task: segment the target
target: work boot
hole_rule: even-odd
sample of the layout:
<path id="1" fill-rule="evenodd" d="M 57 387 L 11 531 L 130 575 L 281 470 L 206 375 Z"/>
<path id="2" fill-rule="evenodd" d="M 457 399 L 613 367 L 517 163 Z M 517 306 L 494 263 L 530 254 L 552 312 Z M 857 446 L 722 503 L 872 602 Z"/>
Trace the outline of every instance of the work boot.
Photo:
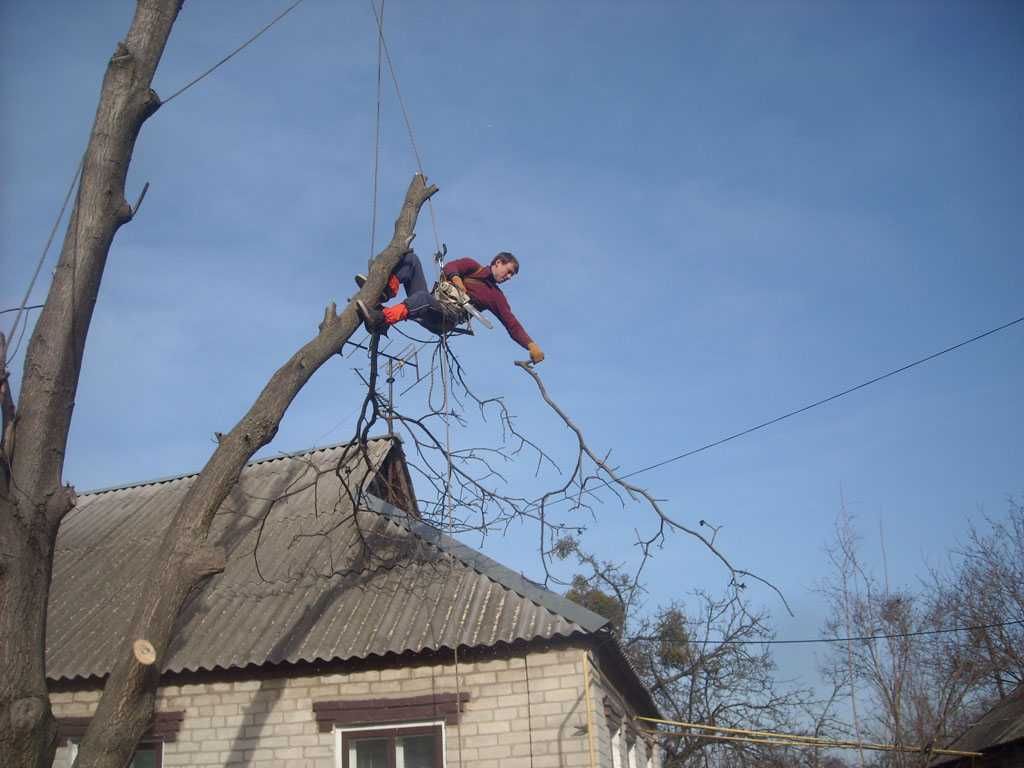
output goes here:
<path id="1" fill-rule="evenodd" d="M 397 295 L 398 290 L 400 283 L 396 275 L 391 274 L 378 302 L 380 305 Z M 354 280 L 360 289 L 364 286 L 368 279 L 366 275 L 360 273 L 354 276 Z"/>
<path id="2" fill-rule="evenodd" d="M 379 309 L 375 307 L 371 309 L 367 307 L 363 301 L 357 299 L 356 304 L 357 313 L 362 320 L 366 331 L 371 334 L 380 333 L 386 333 L 387 325 L 383 312 Z"/>

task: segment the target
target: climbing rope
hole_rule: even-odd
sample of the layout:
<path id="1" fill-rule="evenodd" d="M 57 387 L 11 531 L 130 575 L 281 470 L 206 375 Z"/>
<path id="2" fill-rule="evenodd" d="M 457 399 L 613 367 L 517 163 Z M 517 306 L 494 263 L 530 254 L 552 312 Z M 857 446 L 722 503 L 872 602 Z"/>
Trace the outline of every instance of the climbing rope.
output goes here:
<path id="1" fill-rule="evenodd" d="M 397 77 L 383 31 L 383 22 L 382 15 L 378 11 L 374 0 L 369 0 L 377 23 L 379 44 L 384 55 L 395 90 L 416 162 L 419 173 L 425 177 L 422 161 L 416 141 L 411 121 L 405 105 Z M 427 202 L 431 220 L 436 250 L 441 251 L 441 244 L 437 228 L 436 217 L 431 198 Z"/>
<path id="2" fill-rule="evenodd" d="M 377 213 L 379 170 L 379 156 L 381 132 L 382 60 L 383 22 L 384 0 L 381 0 L 380 19 L 380 31 L 377 42 L 376 108 L 375 129 L 374 159 L 371 207 L 370 246 L 369 260 L 372 261 L 376 254 L 375 245 L 375 236 Z"/>
<path id="3" fill-rule="evenodd" d="M 408 113 L 384 34 L 383 20 L 384 0 L 382 0 L 379 12 L 374 0 L 370 1 L 377 27 L 378 47 L 377 99 L 376 112 L 373 190 L 371 212 L 371 261 L 375 255 L 375 237 L 379 166 L 381 91 L 381 54 L 387 63 L 418 170 L 421 176 L 426 176 L 411 120 Z M 447 469 L 442 515 L 442 520 L 446 515 L 450 537 L 454 532 L 454 513 L 451 489 L 453 478 L 453 466 L 451 460 L 451 436 L 449 390 L 448 333 L 441 333 L 439 340 L 440 367 L 442 390 L 441 414 L 445 424 L 445 454 Z M 439 273 L 438 284 L 443 286 L 443 256 L 446 250 L 439 237 L 436 214 L 432 202 L 428 197 L 427 203 L 436 250 L 435 255 Z M 459 638 L 457 635 L 453 645 L 453 655 L 456 691 L 456 708 L 461 711 L 461 675 L 459 657 Z M 460 729 L 457 735 L 457 744 L 460 766 L 464 766 L 463 747 Z M 454 556 L 449 552 L 449 577 L 454 569 Z"/>

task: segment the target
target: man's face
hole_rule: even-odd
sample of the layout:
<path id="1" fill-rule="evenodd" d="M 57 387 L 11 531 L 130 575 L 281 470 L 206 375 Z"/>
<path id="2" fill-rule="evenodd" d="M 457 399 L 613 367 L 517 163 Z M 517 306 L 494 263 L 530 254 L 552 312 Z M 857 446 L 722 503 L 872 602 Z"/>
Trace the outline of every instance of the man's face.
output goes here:
<path id="1" fill-rule="evenodd" d="M 510 262 L 496 261 L 491 267 L 492 276 L 496 283 L 503 283 L 515 275 L 516 271 L 514 263 Z"/>

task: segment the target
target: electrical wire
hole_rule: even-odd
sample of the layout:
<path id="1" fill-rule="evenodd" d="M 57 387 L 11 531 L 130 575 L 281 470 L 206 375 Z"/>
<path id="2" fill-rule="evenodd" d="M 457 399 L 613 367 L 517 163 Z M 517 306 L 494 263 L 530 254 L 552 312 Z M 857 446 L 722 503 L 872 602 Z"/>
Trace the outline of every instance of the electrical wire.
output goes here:
<path id="1" fill-rule="evenodd" d="M 766 421 L 672 457 L 621 475 L 621 479 L 627 479 L 665 466 L 721 445 L 838 399 L 939 357 L 1023 322 L 1024 315 L 1015 319 L 936 352 L 836 393 Z M 604 481 L 586 489 L 591 493 L 611 485 L 613 481 Z M 543 497 L 539 497 L 526 506 L 527 511 L 539 505 Z M 550 503 L 550 505 L 561 503 L 570 499 L 564 498 Z"/>
<path id="2" fill-rule="evenodd" d="M 261 36 L 305 0 L 296 0 L 254 35 L 211 67 L 173 93 L 167 98 L 161 101 L 161 106 L 163 106 L 209 75 Z M 83 170 L 85 155 L 83 154 L 60 211 L 49 236 L 20 309 L 24 309 L 35 283 L 63 215 L 72 192 Z M 22 315 L 20 310 L 9 334 L 12 338 Z M 9 362 L 17 352 L 21 342 L 20 336 L 18 342 L 10 353 Z"/>
<path id="3" fill-rule="evenodd" d="M 13 338 L 23 314 L 27 309 L 27 303 L 64 214 L 71 196 L 80 178 L 84 166 L 85 154 L 80 160 L 67 191 L 58 215 L 52 227 L 27 289 L 21 305 L 16 309 L 17 313 L 14 323 L 9 333 L 9 338 Z M 10 364 L 20 347 L 24 331 L 9 354 L 5 364 Z M 27 318 L 24 326 L 27 328 Z"/>
<path id="4" fill-rule="evenodd" d="M 932 630 L 924 630 L 911 632 L 828 638 L 798 639 L 732 640 L 703 640 L 696 644 L 702 645 L 706 644 L 719 646 L 740 645 L 787 645 L 824 644 L 844 642 L 866 642 L 891 639 L 899 639 L 1002 628 L 1013 626 L 1024 625 L 1024 620 L 1009 620 L 1007 621 L 981 625 L 963 626 Z"/>
<path id="5" fill-rule="evenodd" d="M 807 411 L 818 406 L 823 405 L 888 378 L 903 372 L 974 342 L 1023 322 L 1024 315 L 1011 321 L 941 350 L 849 388 L 754 426 L 665 460 L 656 463 L 624 475 L 624 479 L 667 465 L 767 427 Z"/>
<path id="6" fill-rule="evenodd" d="M 0 314 L 6 314 L 12 312 L 28 311 L 38 309 L 43 307 L 43 304 L 35 304 L 37 305 L 32 305 L 16 307 L 0 310 Z"/>
<path id="7" fill-rule="evenodd" d="M 205 78 L 240 52 L 261 36 L 305 0 L 296 0 L 251 37 L 215 64 L 187 83 L 167 98 L 161 101 L 161 106 L 165 105 Z"/>

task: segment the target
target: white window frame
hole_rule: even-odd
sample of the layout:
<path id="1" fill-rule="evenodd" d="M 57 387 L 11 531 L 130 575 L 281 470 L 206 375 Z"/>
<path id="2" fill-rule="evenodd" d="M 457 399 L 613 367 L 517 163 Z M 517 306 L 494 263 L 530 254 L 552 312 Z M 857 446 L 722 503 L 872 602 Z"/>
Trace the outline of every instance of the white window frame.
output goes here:
<path id="1" fill-rule="evenodd" d="M 335 725 L 333 729 L 334 739 L 334 762 L 335 768 L 342 768 L 343 764 L 342 744 L 344 734 L 411 728 L 415 728 L 439 726 L 441 730 L 441 744 L 442 768 L 447 768 L 447 751 L 446 746 L 447 740 L 446 723 L 442 720 L 392 723 L 368 726 L 341 726 Z"/>

